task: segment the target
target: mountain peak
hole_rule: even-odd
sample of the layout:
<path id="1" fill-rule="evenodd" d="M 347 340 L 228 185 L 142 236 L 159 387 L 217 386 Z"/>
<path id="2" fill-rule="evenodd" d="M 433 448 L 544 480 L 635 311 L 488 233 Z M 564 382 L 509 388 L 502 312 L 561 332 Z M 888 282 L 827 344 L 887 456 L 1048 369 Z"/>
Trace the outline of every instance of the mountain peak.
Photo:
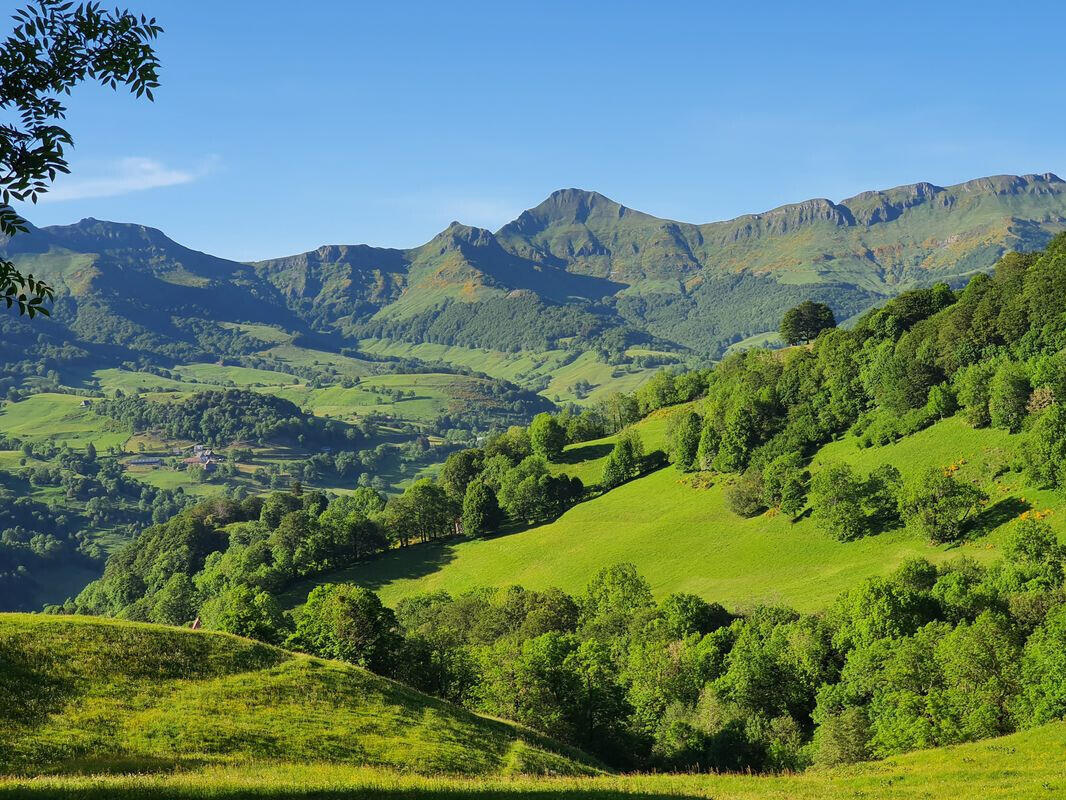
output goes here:
<path id="1" fill-rule="evenodd" d="M 501 228 L 496 235 L 523 234 L 531 234 L 557 224 L 570 225 L 583 225 L 592 217 L 607 220 L 616 220 L 634 212 L 600 193 L 595 191 L 573 188 L 565 188 L 554 191 L 543 201 L 535 207 L 525 211 L 515 220 Z"/>
<path id="2" fill-rule="evenodd" d="M 49 226 L 41 229 L 61 245 L 73 249 L 99 249 L 101 243 L 105 243 L 108 248 L 125 248 L 136 249 L 148 246 L 160 248 L 179 247 L 159 229 L 135 223 L 114 222 L 90 217 L 86 217 L 73 224 Z"/>
<path id="3" fill-rule="evenodd" d="M 433 241 L 445 240 L 454 244 L 467 243 L 477 245 L 482 245 L 494 239 L 492 232 L 486 229 L 468 225 L 453 220 L 447 228 L 435 237 Z"/>
<path id="4" fill-rule="evenodd" d="M 1040 174 L 1010 175 L 997 175 L 974 179 L 950 188 L 961 193 L 978 193 L 1004 195 L 1060 193 L 1066 190 L 1066 184 L 1054 173 L 1048 172 Z"/>
<path id="5" fill-rule="evenodd" d="M 566 219 L 573 218 L 577 221 L 582 221 L 594 211 L 606 211 L 611 214 L 624 212 L 624 206 L 595 191 L 573 188 L 565 188 L 554 191 L 540 204 L 531 210 L 534 214 L 540 214 L 555 219 Z"/>

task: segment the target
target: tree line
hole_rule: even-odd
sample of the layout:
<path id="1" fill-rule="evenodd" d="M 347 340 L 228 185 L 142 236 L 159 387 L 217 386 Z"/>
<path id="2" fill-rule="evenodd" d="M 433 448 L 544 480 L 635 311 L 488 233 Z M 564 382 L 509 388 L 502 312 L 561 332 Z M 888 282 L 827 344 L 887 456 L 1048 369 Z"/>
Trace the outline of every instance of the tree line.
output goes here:
<path id="1" fill-rule="evenodd" d="M 1059 235 L 1042 252 L 1006 254 L 992 275 L 977 275 L 958 293 L 945 284 L 909 291 L 862 316 L 851 330 L 835 328 L 827 308 L 805 303 L 785 316 L 790 339 L 814 338 L 810 345 L 780 351 L 750 350 L 727 357 L 708 374 L 702 401 L 672 419 L 668 447 L 672 461 L 683 472 L 704 471 L 720 474 L 728 485 L 727 500 L 735 512 L 746 517 L 770 509 L 795 517 L 809 509 L 825 531 L 844 541 L 905 524 L 935 542 L 952 541 L 966 535 L 990 503 L 982 485 L 958 476 L 959 463 L 929 469 L 906 484 L 890 465 L 861 476 L 845 463 L 810 463 L 821 446 L 849 432 L 862 448 L 884 446 L 956 414 L 974 428 L 991 426 L 1021 435 L 1017 457 L 999 466 L 1001 471 L 1017 470 L 1034 487 L 1061 487 L 1066 479 L 1066 413 L 1058 400 L 1066 395 L 1066 315 L 1056 309 L 1066 292 L 1066 235 Z M 658 379 L 669 389 L 670 376 Z"/>
<path id="2" fill-rule="evenodd" d="M 367 492 L 322 506 L 321 497 L 285 495 L 206 504 L 146 533 L 139 548 L 130 547 L 109 565 L 103 581 L 89 588 L 70 610 L 85 611 L 84 601 L 123 602 L 144 586 L 152 590 L 121 610 L 124 617 L 182 624 L 199 614 L 207 626 L 365 667 L 479 712 L 510 718 L 591 752 L 618 769 L 776 771 L 839 764 L 999 735 L 1066 717 L 1066 599 L 1062 547 L 1047 524 L 1030 518 L 1012 524 L 1001 561 L 987 567 L 964 558 L 938 566 L 915 558 L 885 578 L 873 578 L 840 595 L 823 614 L 801 614 L 784 607 L 760 606 L 739 614 L 690 594 L 674 593 L 656 601 L 646 581 L 627 563 L 606 567 L 576 596 L 557 589 L 480 588 L 455 596 L 442 592 L 411 596 L 390 610 L 368 589 L 346 584 L 319 584 L 296 612 L 281 611 L 274 567 L 282 561 L 298 572 L 327 565 L 335 552 L 380 546 L 364 512 L 383 501 Z M 226 551 L 211 550 L 221 523 L 230 540 Z M 295 514 L 320 521 L 310 532 Z"/>
<path id="3" fill-rule="evenodd" d="M 310 444 L 315 443 L 358 442 L 364 437 L 360 428 L 335 420 L 325 420 L 305 412 L 290 401 L 272 395 L 239 389 L 199 392 L 179 401 L 153 402 L 136 395 L 116 393 L 116 397 L 98 401 L 93 406 L 95 413 L 112 418 L 132 431 L 159 430 L 168 438 L 191 440 L 215 446 L 224 446 L 237 442 Z"/>

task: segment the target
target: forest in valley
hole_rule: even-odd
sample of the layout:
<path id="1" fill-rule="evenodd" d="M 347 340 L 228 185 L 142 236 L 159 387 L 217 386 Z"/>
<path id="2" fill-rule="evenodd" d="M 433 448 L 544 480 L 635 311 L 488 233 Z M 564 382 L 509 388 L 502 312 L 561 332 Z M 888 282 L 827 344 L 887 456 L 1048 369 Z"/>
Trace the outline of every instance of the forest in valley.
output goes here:
<path id="1" fill-rule="evenodd" d="M 661 372 L 633 394 L 578 413 L 546 414 L 448 457 L 437 479 L 423 479 L 390 498 L 368 487 L 339 497 L 302 489 L 203 502 L 148 530 L 109 559 L 103 577 L 56 611 L 181 625 L 198 616 L 209 627 L 364 667 L 470 709 L 515 720 L 624 769 L 780 771 L 846 763 L 1010 733 L 1061 718 L 1066 711 L 1061 675 L 1066 632 L 1062 545 L 1041 510 L 1026 511 L 1009 524 L 998 561 L 912 559 L 835 597 L 822 613 L 804 614 L 775 604 L 736 609 L 683 591 L 657 596 L 632 564 L 606 565 L 580 592 L 505 587 L 413 594 L 389 609 L 369 588 L 328 581 L 330 573 L 398 548 L 417 548 L 439 539 L 486 537 L 555 519 L 571 507 L 666 467 L 684 475 L 731 476 L 726 502 L 739 518 L 760 514 L 809 515 L 824 535 L 848 543 L 900 529 L 932 546 L 965 540 L 996 510 L 984 488 L 956 476 L 957 466 L 930 467 L 905 480 L 894 465 L 859 473 L 846 463 L 810 464 L 819 447 L 846 433 L 862 448 L 883 448 L 956 414 L 974 429 L 1000 429 L 1022 436 L 1016 462 L 998 468 L 1017 471 L 1033 487 L 1061 487 L 1066 431 L 1056 398 L 1066 391 L 1065 330 L 1045 298 L 1066 295 L 1066 236 L 1040 253 L 1004 257 L 993 276 L 977 276 L 958 294 L 943 284 L 903 294 L 844 330 L 823 314 L 810 346 L 738 353 L 708 371 Z M 588 485 L 565 473 L 564 448 L 615 434 L 599 478 Z M 665 411 L 671 413 L 662 451 L 646 452 L 634 422 Z M 315 576 L 326 576 L 290 612 L 279 602 L 287 590 Z"/>

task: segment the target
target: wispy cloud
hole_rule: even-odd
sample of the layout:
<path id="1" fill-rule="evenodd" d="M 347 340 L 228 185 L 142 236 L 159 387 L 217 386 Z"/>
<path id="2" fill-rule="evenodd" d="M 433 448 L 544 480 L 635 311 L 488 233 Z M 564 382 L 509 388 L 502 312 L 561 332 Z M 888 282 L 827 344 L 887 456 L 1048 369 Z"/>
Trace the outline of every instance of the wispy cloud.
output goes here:
<path id="1" fill-rule="evenodd" d="M 170 167 L 155 159 L 135 156 L 118 159 L 101 165 L 97 168 L 76 169 L 73 175 L 60 177 L 52 189 L 40 197 L 40 202 L 58 202 L 94 198 L 110 197 L 157 188 L 191 183 L 207 175 L 215 166 L 215 159 L 209 159 L 194 169 L 181 169 Z"/>

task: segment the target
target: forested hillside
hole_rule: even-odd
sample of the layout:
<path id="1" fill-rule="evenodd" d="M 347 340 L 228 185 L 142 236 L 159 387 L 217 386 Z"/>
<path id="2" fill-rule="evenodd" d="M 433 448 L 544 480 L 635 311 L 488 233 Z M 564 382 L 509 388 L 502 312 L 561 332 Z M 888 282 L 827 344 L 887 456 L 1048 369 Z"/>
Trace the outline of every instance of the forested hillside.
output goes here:
<path id="1" fill-rule="evenodd" d="M 616 768 L 777 770 L 846 763 L 1011 733 L 1063 718 L 1064 588 L 1061 487 L 1066 428 L 1060 421 L 1066 329 L 1056 298 L 1066 297 L 1066 234 L 1040 253 L 1005 255 L 992 276 L 977 275 L 957 294 L 946 283 L 904 293 L 845 329 L 826 326 L 808 347 L 740 352 L 708 370 L 660 373 L 634 393 L 577 413 L 547 414 L 449 456 L 436 479 L 424 479 L 389 499 L 367 488 L 340 499 L 302 490 L 199 505 L 146 532 L 110 559 L 103 578 L 57 610 L 176 624 L 198 615 L 206 625 L 361 665 L 478 711 L 512 718 L 595 755 Z M 665 501 L 688 509 L 646 535 L 641 505 L 655 514 Z M 685 565 L 658 573 L 654 588 L 630 561 Z M 737 582 L 698 581 L 721 567 Z M 793 607 L 791 591 L 803 585 L 802 611 Z M 369 587 L 383 587 L 391 609 Z"/>

